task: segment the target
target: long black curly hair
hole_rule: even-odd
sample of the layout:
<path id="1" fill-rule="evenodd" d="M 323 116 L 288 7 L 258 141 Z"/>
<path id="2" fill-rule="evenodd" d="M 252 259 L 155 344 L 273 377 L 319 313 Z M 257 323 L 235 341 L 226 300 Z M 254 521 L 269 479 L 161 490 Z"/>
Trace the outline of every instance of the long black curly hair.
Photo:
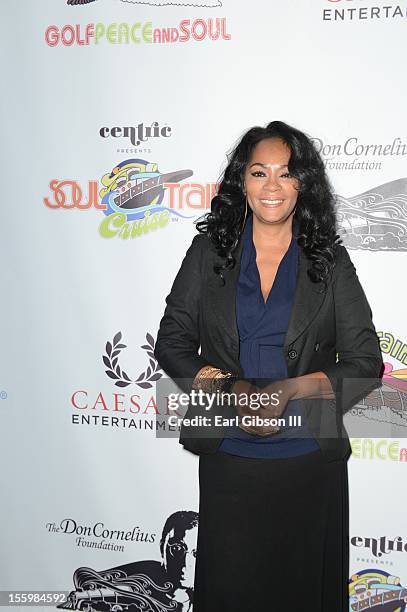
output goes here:
<path id="1" fill-rule="evenodd" d="M 335 246 L 341 242 L 337 229 L 334 194 L 325 171 L 324 163 L 309 137 L 297 129 L 281 121 L 273 121 L 265 127 L 254 127 L 248 130 L 233 149 L 227 156 L 228 164 L 219 181 L 217 192 L 211 202 L 211 211 L 195 224 L 198 231 L 207 235 L 214 244 L 218 254 L 224 261 L 213 269 L 224 280 L 223 271 L 232 268 L 235 264 L 234 252 L 241 238 L 246 207 L 246 198 L 244 192 L 244 174 L 254 148 L 259 142 L 267 138 L 279 138 L 288 146 L 291 152 L 288 167 L 289 174 L 298 179 L 299 189 L 294 218 L 297 223 L 297 242 L 311 263 L 307 273 L 313 283 L 322 282 L 326 287 L 326 282 L 335 262 Z M 250 207 L 247 214 L 252 214 Z"/>

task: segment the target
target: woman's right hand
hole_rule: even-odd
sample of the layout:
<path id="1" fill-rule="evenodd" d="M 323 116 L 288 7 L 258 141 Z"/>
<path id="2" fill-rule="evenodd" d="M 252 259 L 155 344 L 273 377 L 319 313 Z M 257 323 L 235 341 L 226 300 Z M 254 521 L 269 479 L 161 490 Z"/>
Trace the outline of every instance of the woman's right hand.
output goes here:
<path id="1" fill-rule="evenodd" d="M 250 426 L 248 425 L 243 425 L 241 421 L 242 417 L 247 416 L 254 417 L 262 412 L 257 409 L 251 408 L 250 394 L 259 393 L 259 388 L 246 380 L 239 380 L 234 383 L 230 393 L 236 393 L 238 400 L 236 404 L 236 411 L 239 417 L 239 427 L 243 430 L 253 435 L 265 436 L 269 436 L 279 431 L 278 427 L 255 425 Z"/>

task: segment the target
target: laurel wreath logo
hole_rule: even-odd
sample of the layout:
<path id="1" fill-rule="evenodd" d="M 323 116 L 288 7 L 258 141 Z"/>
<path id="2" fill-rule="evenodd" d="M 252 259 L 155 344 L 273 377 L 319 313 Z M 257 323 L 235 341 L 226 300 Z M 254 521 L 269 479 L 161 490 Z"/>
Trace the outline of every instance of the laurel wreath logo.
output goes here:
<path id="1" fill-rule="evenodd" d="M 128 346 L 121 343 L 122 337 L 120 330 L 114 337 L 112 342 L 106 342 L 106 353 L 102 358 L 104 363 L 107 368 L 105 371 L 108 376 L 115 381 L 115 385 L 123 388 L 128 386 L 134 382 L 138 386 L 144 389 L 153 388 L 153 383 L 160 379 L 163 375 L 162 371 L 157 362 L 154 356 L 154 350 L 155 342 L 153 337 L 147 332 L 146 337 L 147 343 L 139 347 L 145 350 L 149 359 L 149 366 L 141 374 L 137 379 L 132 381 L 126 372 L 120 367 L 119 358 L 121 351 Z"/>

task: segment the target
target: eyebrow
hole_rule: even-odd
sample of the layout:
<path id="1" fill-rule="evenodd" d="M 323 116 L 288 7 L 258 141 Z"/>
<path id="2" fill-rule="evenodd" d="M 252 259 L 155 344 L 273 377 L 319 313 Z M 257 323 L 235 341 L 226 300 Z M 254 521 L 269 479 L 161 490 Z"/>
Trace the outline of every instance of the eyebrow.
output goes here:
<path id="1" fill-rule="evenodd" d="M 275 167 L 282 168 L 288 168 L 288 166 L 287 164 L 283 165 L 273 164 L 264 164 L 257 162 L 255 162 L 249 166 L 249 168 L 254 167 L 252 166 L 258 165 L 264 168 L 267 168 L 275 166 Z"/>

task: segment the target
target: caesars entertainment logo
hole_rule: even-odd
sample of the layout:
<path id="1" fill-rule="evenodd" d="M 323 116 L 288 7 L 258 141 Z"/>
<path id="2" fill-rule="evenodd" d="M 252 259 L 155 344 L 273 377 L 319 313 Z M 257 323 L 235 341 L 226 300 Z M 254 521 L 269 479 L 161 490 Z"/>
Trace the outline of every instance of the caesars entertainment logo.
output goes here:
<path id="1" fill-rule="evenodd" d="M 402 612 L 406 609 L 407 597 L 407 588 L 402 584 L 399 576 L 394 575 L 375 567 L 368 567 L 352 575 L 348 583 L 349 593 L 349 610 L 352 612 L 358 612 L 365 610 L 375 612 Z M 357 561 L 371 565 L 374 560 L 364 561 L 366 560 L 358 557 Z M 384 565 L 390 563 L 387 561 L 380 560 L 375 560 L 376 562 Z"/>
<path id="2" fill-rule="evenodd" d="M 151 334 L 147 333 L 145 343 L 139 347 L 143 351 L 146 361 L 146 368 L 142 371 L 131 372 L 124 362 L 123 351 L 128 347 L 123 342 L 122 332 L 117 332 L 114 337 L 106 342 L 104 352 L 101 357 L 107 379 L 112 383 L 113 388 L 110 392 L 89 390 L 83 387 L 76 389 L 72 392 L 69 400 L 71 425 L 110 427 L 116 429 L 126 429 L 138 431 L 167 432 L 177 432 L 180 428 L 175 425 L 169 425 L 168 416 L 174 414 L 182 416 L 177 410 L 169 410 L 168 401 L 159 406 L 154 390 L 156 382 L 164 375 L 154 356 L 155 341 Z M 135 387 L 137 392 L 130 391 Z"/>
<path id="3" fill-rule="evenodd" d="M 349 197 L 344 197 L 340 195 L 336 195 L 338 230 L 344 244 L 347 248 L 377 251 L 407 251 L 407 178 L 402 178 L 377 186 L 359 194 Z"/>
<path id="4" fill-rule="evenodd" d="M 349 22 L 359 22 L 368 20 L 373 21 L 384 20 L 389 21 L 403 19 L 407 17 L 407 7 L 405 3 L 388 2 L 384 3 L 375 2 L 373 3 L 368 0 L 323 0 L 322 19 L 324 21 L 340 23 Z"/>
<path id="5" fill-rule="evenodd" d="M 138 158 L 129 158 L 119 163 L 101 177 L 100 183 L 96 180 L 89 180 L 86 189 L 77 181 L 70 179 L 51 179 L 49 186 L 52 196 L 43 198 L 44 205 L 51 210 L 70 210 L 77 209 L 83 211 L 93 209 L 100 211 L 102 218 L 99 223 L 99 236 L 107 239 L 118 238 L 126 240 L 138 238 L 166 228 L 173 222 L 192 219 L 201 215 L 209 209 L 211 201 L 216 191 L 216 183 L 180 183 L 192 175 L 193 171 L 189 169 L 177 170 L 161 173 L 157 163 Z"/>
<path id="6" fill-rule="evenodd" d="M 118 612 L 122 611 L 167 612 L 191 612 L 193 604 L 194 583 L 196 548 L 199 516 L 196 512 L 188 510 L 179 510 L 168 516 L 160 529 L 161 533 L 159 543 L 155 533 L 140 533 L 139 526 L 127 531 L 106 528 L 102 522 L 91 525 L 79 525 L 72 519 L 66 519 L 59 524 L 50 523 L 46 526 L 58 528 L 60 533 L 68 529 L 74 538 L 77 546 L 91 548 L 103 549 L 102 544 L 109 544 L 111 540 L 129 541 L 128 549 L 134 549 L 134 542 L 139 543 L 138 549 L 146 550 L 144 542 L 148 544 L 148 558 L 100 570 L 87 567 L 80 567 L 75 570 L 73 577 L 73 588 L 66 601 L 56 607 L 74 610 Z M 150 549 L 156 547 L 156 559 L 151 559 Z"/>
<path id="7" fill-rule="evenodd" d="M 230 41 L 231 37 L 225 17 L 217 18 L 208 18 L 183 19 L 174 25 L 155 27 L 152 21 L 123 22 L 105 23 L 101 22 L 82 24 L 49 25 L 45 31 L 45 42 L 49 47 L 66 46 L 84 46 L 105 44 L 122 45 L 191 43 L 225 41 Z"/>

